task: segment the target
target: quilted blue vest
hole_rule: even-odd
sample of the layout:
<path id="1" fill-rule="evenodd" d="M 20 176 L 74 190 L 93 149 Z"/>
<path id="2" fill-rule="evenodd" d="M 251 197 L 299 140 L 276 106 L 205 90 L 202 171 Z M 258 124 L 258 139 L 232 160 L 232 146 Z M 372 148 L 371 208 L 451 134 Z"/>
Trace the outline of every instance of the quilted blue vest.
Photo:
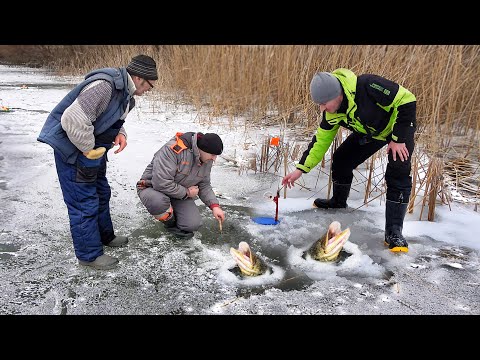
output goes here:
<path id="1" fill-rule="evenodd" d="M 110 129 L 120 118 L 124 113 L 131 97 L 128 92 L 128 77 L 125 67 L 120 68 L 104 68 L 95 70 L 87 74 L 84 80 L 68 93 L 50 113 L 37 139 L 37 140 L 48 144 L 55 150 L 60 153 L 63 160 L 68 163 L 74 164 L 80 151 L 76 146 L 71 143 L 61 125 L 61 117 L 66 108 L 72 104 L 86 85 L 97 80 L 107 80 L 112 84 L 113 88 L 112 97 L 105 111 L 97 118 L 93 124 L 95 137 Z"/>

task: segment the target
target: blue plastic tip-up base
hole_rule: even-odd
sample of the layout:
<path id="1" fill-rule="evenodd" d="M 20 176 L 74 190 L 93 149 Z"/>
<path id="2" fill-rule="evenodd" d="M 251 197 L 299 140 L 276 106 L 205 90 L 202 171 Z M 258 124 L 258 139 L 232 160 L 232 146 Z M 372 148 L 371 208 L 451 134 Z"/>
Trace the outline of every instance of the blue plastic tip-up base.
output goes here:
<path id="1" fill-rule="evenodd" d="M 270 217 L 256 217 L 251 219 L 256 223 L 263 225 L 276 225 L 280 223 L 280 221 Z"/>

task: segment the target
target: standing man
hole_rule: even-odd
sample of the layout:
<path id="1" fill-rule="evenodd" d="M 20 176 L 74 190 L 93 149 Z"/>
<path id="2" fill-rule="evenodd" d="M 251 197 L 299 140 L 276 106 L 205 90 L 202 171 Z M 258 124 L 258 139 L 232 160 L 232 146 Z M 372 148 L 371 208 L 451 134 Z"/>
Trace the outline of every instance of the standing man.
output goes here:
<path id="1" fill-rule="evenodd" d="M 385 242 L 391 252 L 408 252 L 408 244 L 402 234 L 403 224 L 412 187 L 411 168 L 411 155 L 414 149 L 414 135 L 416 128 L 416 98 L 411 92 L 394 82 L 377 75 L 367 74 L 357 76 L 350 70 L 341 68 L 331 72 L 320 72 L 314 75 L 310 85 L 312 100 L 318 105 L 323 116 L 320 125 L 294 171 L 284 177 L 281 183 L 291 188 L 301 175 L 310 171 L 321 161 L 332 142 L 340 126 L 353 131 L 338 148 L 333 155 L 332 169 L 333 195 L 331 199 L 315 199 L 314 206 L 325 209 L 334 208 L 346 208 L 353 177 L 353 170 L 380 149 L 387 144 L 388 163 L 385 176 L 387 186 L 385 222 Z"/>
<path id="2" fill-rule="evenodd" d="M 128 237 L 114 235 L 109 205 L 111 191 L 106 175 L 107 152 L 114 146 L 120 146 L 114 153 L 120 153 L 127 145 L 127 135 L 123 126 L 127 115 L 135 105 L 134 95 L 142 95 L 153 88 L 155 82 L 158 78 L 156 63 L 150 56 L 139 55 L 132 58 L 127 67 L 97 69 L 87 74 L 84 80 L 65 96 L 49 115 L 41 131 L 37 140 L 48 144 L 53 148 L 57 172 L 64 199 L 68 209 L 71 233 L 75 252 L 80 264 L 102 270 L 113 268 L 119 260 L 104 253 L 103 245 L 118 247 L 127 244 Z"/>
<path id="3" fill-rule="evenodd" d="M 139 198 L 150 214 L 163 223 L 166 230 L 180 237 L 191 238 L 194 231 L 198 230 L 202 224 L 201 216 L 194 200 L 198 196 L 204 204 L 211 209 L 214 217 L 221 222 L 226 218 L 213 191 L 210 181 L 210 176 L 213 163 L 223 150 L 223 143 L 220 137 L 215 133 L 187 132 L 179 133 L 158 150 L 137 184 L 137 191 Z"/>

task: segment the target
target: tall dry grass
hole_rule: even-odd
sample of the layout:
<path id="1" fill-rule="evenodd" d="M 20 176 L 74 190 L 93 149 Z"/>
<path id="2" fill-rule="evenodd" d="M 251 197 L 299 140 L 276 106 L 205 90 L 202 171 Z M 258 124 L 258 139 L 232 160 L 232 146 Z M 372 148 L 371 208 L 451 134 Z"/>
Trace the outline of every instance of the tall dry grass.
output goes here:
<path id="1" fill-rule="evenodd" d="M 476 169 L 473 174 L 478 197 L 478 164 L 480 160 L 480 81 L 480 45 L 303 45 L 259 46 L 221 45 L 144 45 L 140 46 L 100 45 L 37 46 L 30 47 L 36 62 L 65 74 L 81 75 L 94 68 L 108 66 L 125 66 L 134 55 L 142 53 L 152 56 L 158 63 L 160 78 L 156 89 L 163 99 L 192 103 L 201 115 L 210 120 L 220 116 L 229 117 L 232 123 L 245 122 L 245 127 L 278 123 L 285 128 L 298 128 L 300 137 L 311 136 L 318 125 L 318 116 L 309 96 L 309 82 L 316 71 L 330 71 L 342 67 L 349 68 L 357 74 L 374 73 L 392 79 L 412 91 L 417 96 L 417 134 L 416 151 L 427 154 L 432 158 L 441 157 L 446 164 L 460 158 L 468 159 Z M 28 60 L 29 46 L 0 46 L 0 60 L 8 58 L 5 54 L 21 53 L 23 59 Z"/>
<path id="2" fill-rule="evenodd" d="M 237 117 L 244 116 L 252 123 L 261 123 L 273 115 L 287 119 L 290 124 L 300 123 L 314 130 L 318 120 L 310 100 L 308 89 L 310 80 L 316 71 L 331 71 L 340 67 L 346 67 L 357 73 L 375 73 L 389 78 L 401 84 L 416 94 L 418 102 L 418 124 L 421 131 L 428 127 L 433 130 L 435 135 L 452 133 L 466 135 L 470 134 L 469 129 L 477 129 L 479 124 L 480 86 L 478 79 L 480 72 L 480 46 L 447 45 L 349 45 L 323 46 L 301 45 L 258 46 L 222 45 L 145 45 L 139 46 L 127 45 L 65 45 L 43 46 L 31 46 L 37 61 L 64 74 L 81 75 L 96 67 L 126 65 L 132 56 L 141 53 L 149 54 L 158 62 L 160 75 L 159 88 L 162 92 L 175 93 L 177 98 L 195 104 L 199 111 L 210 114 Z M 27 58 L 25 46 L 13 47 Z M 13 48 L 9 46 L 0 46 L 0 59 L 2 59 L 2 48 Z M 37 55 L 43 52 L 43 60 Z"/>

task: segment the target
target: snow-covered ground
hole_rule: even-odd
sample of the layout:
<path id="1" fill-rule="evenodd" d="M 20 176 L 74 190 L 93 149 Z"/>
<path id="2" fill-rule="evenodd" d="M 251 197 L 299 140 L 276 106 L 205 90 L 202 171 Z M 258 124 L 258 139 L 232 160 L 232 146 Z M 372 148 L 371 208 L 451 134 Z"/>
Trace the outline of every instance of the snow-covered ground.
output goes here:
<path id="1" fill-rule="evenodd" d="M 79 79 L 54 77 L 42 70 L 20 67 L 0 66 L 0 105 L 11 107 L 13 111 L 0 114 L 0 313 L 5 314 L 480 314 L 479 215 L 472 207 L 453 202 L 451 211 L 448 206 L 436 206 L 435 222 L 419 221 L 419 209 L 407 215 L 403 230 L 411 250 L 406 254 L 391 254 L 383 244 L 384 203 L 378 199 L 363 207 L 363 191 L 352 191 L 348 209 L 336 211 L 312 209 L 313 198 L 326 196 L 325 185 L 329 178 L 316 170 L 302 177 L 308 190 L 296 187 L 279 198 L 279 225 L 260 225 L 252 221 L 252 216 L 275 216 L 275 203 L 265 195 L 275 194 L 281 180 L 279 175 L 242 171 L 230 160 L 260 152 L 262 137 L 279 135 L 279 128 L 246 129 L 240 122 L 236 128 L 227 122 L 203 122 L 191 106 L 153 103 L 149 98 L 137 97 L 137 106 L 127 119 L 128 147 L 119 154 L 109 153 L 108 176 L 112 189 L 111 212 L 117 234 L 130 236 L 127 248 L 105 248 L 106 253 L 120 258 L 119 267 L 109 271 L 99 271 L 79 266 L 73 252 L 67 213 L 56 174 L 52 148 L 35 141 L 48 113 Z M 226 219 L 221 233 L 210 211 L 200 204 L 206 225 L 190 240 L 180 240 L 165 232 L 143 207 L 136 194 L 135 184 L 157 149 L 178 131 L 218 132 L 225 143 L 224 159 L 219 157 L 213 168 L 212 183 L 226 212 Z M 333 219 L 352 230 L 339 263 L 320 263 L 303 257 L 303 253 L 322 235 Z M 254 251 L 269 264 L 271 271 L 259 277 L 246 279 L 239 276 L 229 250 L 241 241 L 247 241 Z M 244 146 L 246 142 L 252 143 L 247 151 Z"/>

